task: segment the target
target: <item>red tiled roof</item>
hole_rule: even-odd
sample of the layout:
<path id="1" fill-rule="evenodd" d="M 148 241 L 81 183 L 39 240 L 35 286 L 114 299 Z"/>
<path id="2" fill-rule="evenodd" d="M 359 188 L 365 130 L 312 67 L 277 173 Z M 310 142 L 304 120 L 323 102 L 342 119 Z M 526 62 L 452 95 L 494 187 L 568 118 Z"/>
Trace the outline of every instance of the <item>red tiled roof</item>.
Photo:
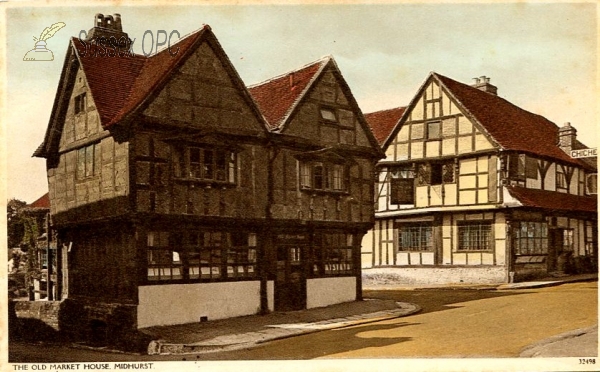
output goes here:
<path id="1" fill-rule="evenodd" d="M 265 118 L 271 130 L 279 128 L 283 123 L 297 102 L 299 101 L 309 84 L 331 58 L 325 58 L 294 71 L 285 74 L 256 85 L 248 87 L 249 91 Z"/>
<path id="2" fill-rule="evenodd" d="M 48 192 L 41 197 L 27 206 L 27 207 L 32 208 L 40 208 L 49 209 L 50 207 L 50 203 L 49 196 Z"/>
<path id="3" fill-rule="evenodd" d="M 86 49 L 82 43 L 75 38 L 71 41 L 76 50 L 88 83 L 95 104 L 100 116 L 102 125 L 106 128 L 121 120 L 128 114 L 137 108 L 160 83 L 162 79 L 167 77 L 168 73 L 187 53 L 190 48 L 208 26 L 204 26 L 202 29 L 186 37 L 171 47 L 171 51 L 179 49 L 178 53 L 172 56 L 167 49 L 149 57 L 140 55 L 114 56 L 101 56 Z"/>
<path id="4" fill-rule="evenodd" d="M 511 196 L 515 198 L 525 206 L 556 210 L 587 212 L 597 212 L 597 198 L 589 196 L 580 196 L 552 191 L 525 188 L 516 186 L 506 186 Z"/>
<path id="5" fill-rule="evenodd" d="M 581 166 L 585 166 L 582 162 L 572 158 L 557 146 L 558 138 L 558 126 L 540 115 L 534 114 L 518 107 L 502 98 L 473 87 L 453 80 L 447 77 L 433 73 L 451 93 L 472 115 L 501 147 L 507 150 L 521 151 L 550 157 Z"/>
<path id="6" fill-rule="evenodd" d="M 391 133 L 405 111 L 407 107 L 397 107 L 399 108 L 394 108 L 365 114 L 364 116 L 374 135 L 379 144 L 382 145 Z"/>

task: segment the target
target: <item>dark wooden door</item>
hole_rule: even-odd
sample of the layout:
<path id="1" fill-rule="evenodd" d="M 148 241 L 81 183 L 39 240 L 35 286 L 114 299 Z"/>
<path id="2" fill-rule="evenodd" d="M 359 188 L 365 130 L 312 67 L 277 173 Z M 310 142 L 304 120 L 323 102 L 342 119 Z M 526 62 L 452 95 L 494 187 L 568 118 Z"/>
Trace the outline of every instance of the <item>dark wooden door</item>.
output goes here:
<path id="1" fill-rule="evenodd" d="M 306 308 L 306 277 L 304 265 L 304 258 L 307 252 L 307 247 L 299 244 L 292 245 L 279 245 L 277 248 L 277 272 L 275 284 L 275 311 L 285 311 L 300 310 Z"/>
<path id="2" fill-rule="evenodd" d="M 564 229 L 550 229 L 549 232 L 548 260 L 547 270 L 550 272 L 556 271 L 559 269 L 558 264 L 558 256 L 562 253 L 563 249 L 563 242 L 564 238 L 563 235 Z"/>

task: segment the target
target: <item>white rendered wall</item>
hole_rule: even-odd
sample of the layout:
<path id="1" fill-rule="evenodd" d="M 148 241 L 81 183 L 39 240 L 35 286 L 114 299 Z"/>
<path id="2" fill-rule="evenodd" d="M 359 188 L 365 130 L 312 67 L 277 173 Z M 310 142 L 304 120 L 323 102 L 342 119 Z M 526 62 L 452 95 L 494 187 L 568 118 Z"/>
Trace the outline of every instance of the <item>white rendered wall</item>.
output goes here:
<path id="1" fill-rule="evenodd" d="M 139 303 L 137 311 L 138 328 L 162 325 L 182 324 L 186 323 L 199 322 L 201 317 L 206 316 L 210 320 L 255 314 L 260 311 L 260 281 L 244 281 L 238 282 L 179 284 L 143 286 L 139 287 Z M 269 295 L 270 308 L 272 303 L 272 289 Z"/>
<path id="2" fill-rule="evenodd" d="M 332 278 L 325 278 L 307 279 L 307 308 L 323 307 L 329 305 L 352 301 L 356 300 L 356 277 L 334 277 Z"/>

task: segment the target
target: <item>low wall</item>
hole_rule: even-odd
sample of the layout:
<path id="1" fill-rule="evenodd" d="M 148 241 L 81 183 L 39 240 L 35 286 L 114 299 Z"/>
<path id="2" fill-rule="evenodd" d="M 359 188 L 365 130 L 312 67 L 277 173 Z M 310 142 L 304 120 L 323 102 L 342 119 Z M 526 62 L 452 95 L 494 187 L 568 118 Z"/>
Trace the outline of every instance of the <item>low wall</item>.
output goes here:
<path id="1" fill-rule="evenodd" d="M 362 269 L 362 283 L 364 287 L 384 285 L 433 285 L 456 284 L 490 284 L 503 283 L 507 282 L 507 275 L 505 266 L 482 266 L 456 267 L 398 267 Z"/>
<path id="2" fill-rule="evenodd" d="M 139 287 L 139 304 L 137 308 L 137 328 L 198 322 L 205 316 L 208 321 L 212 320 L 260 313 L 260 281 L 243 281 L 241 282 L 178 284 L 143 286 Z"/>
<path id="3" fill-rule="evenodd" d="M 55 330 L 59 332 L 59 319 L 60 301 L 14 301 L 14 310 L 18 319 L 33 319 L 38 320 Z"/>
<path id="4" fill-rule="evenodd" d="M 333 277 L 331 278 L 324 278 L 308 279 L 306 284 L 307 290 L 307 308 L 322 307 L 345 302 L 356 301 L 356 277 Z"/>

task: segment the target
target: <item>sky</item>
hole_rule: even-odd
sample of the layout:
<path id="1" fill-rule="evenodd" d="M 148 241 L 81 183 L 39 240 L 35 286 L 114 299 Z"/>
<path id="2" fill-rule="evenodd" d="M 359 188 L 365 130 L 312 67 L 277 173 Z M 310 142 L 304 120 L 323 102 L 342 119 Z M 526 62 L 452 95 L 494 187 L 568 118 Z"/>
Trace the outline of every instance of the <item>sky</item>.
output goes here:
<path id="1" fill-rule="evenodd" d="M 57 6 L 32 7 L 26 1 L 4 8 L 6 33 L 2 47 L 6 55 L 3 80 L 6 84 L 5 109 L 0 131 L 5 143 L 6 165 L 1 170 L 6 173 L 6 199 L 17 198 L 30 203 L 47 192 L 45 159 L 31 157 L 42 142 L 49 120 L 69 38 L 92 28 L 95 14 L 121 14 L 123 28 L 134 41 L 136 53 L 149 52 L 152 46 L 150 35 L 156 36 L 158 30 L 177 31 L 183 36 L 209 24 L 244 82 L 251 85 L 297 68 L 328 55 L 333 56 L 364 113 L 407 105 L 431 70 L 470 85 L 473 78 L 485 75 L 498 87 L 498 95 L 527 110 L 544 116 L 558 125 L 569 122 L 578 129 L 578 138 L 590 147 L 597 147 L 597 15 L 595 2 L 574 2 L 452 3 L 410 3 L 291 5 L 110 6 L 99 3 L 93 6 Z M 47 62 L 24 62 L 23 57 L 34 45 L 33 36 L 39 37 L 42 29 L 57 22 L 63 22 L 67 25 L 46 42 L 55 59 Z M 119 84 L 119 77 L 114 75 L 114 83 Z"/>

